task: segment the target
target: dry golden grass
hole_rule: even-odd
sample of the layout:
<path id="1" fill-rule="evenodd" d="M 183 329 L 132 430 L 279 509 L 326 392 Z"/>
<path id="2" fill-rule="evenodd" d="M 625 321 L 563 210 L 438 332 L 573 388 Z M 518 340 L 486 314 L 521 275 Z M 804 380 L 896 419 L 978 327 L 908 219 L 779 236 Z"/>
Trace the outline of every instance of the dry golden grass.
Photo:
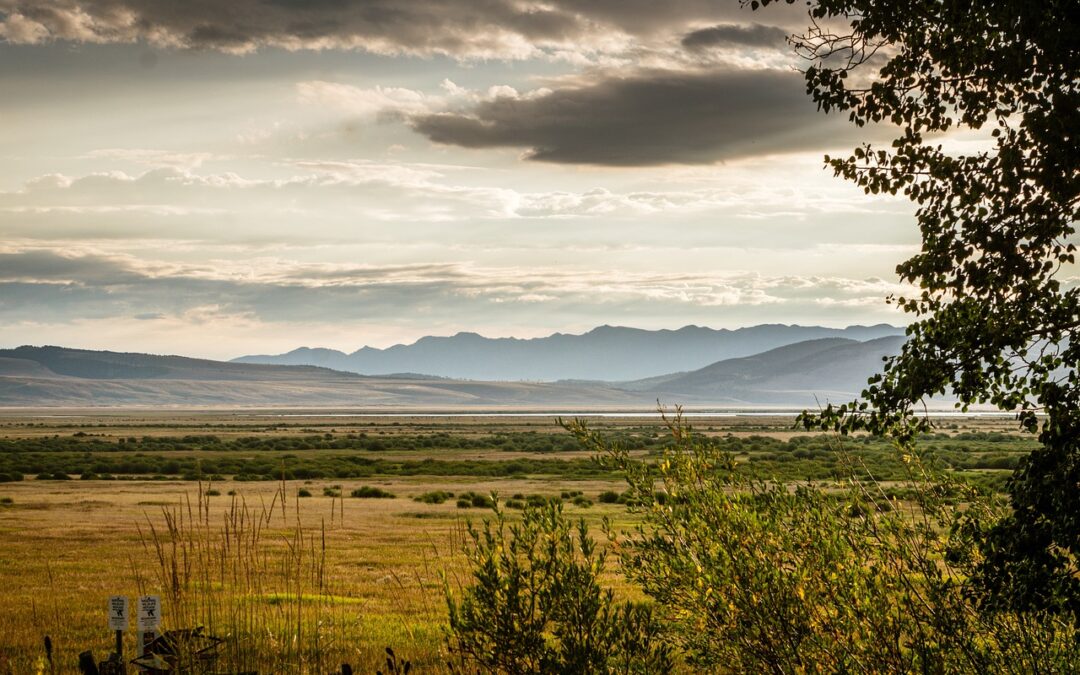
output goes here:
<path id="1" fill-rule="evenodd" d="M 440 571 L 460 580 L 460 528 L 464 517 L 483 518 L 484 510 L 459 510 L 452 501 L 439 505 L 416 503 L 410 498 L 428 490 L 557 493 L 561 485 L 543 480 L 478 481 L 414 478 L 397 480 L 286 482 L 283 510 L 280 483 L 225 483 L 213 486 L 224 494 L 206 498 L 200 508 L 197 483 L 177 481 L 31 481 L 2 485 L 0 492 L 14 503 L 0 508 L 0 637 L 0 673 L 5 661 L 14 673 L 31 672 L 40 655 L 43 636 L 49 634 L 55 646 L 56 672 L 73 672 L 77 653 L 92 648 L 100 659 L 111 649 L 112 637 L 106 628 L 105 601 L 110 594 L 161 593 L 165 629 L 204 624 L 223 637 L 244 627 L 252 629 L 241 643 L 281 661 L 238 653 L 238 664 L 259 663 L 261 672 L 327 672 L 345 660 L 360 668 L 357 672 L 373 672 L 387 645 L 427 669 L 439 667 L 444 609 Z M 364 483 L 397 493 L 398 499 L 337 499 L 321 496 L 323 485 L 340 484 L 344 494 Z M 594 521 L 604 514 L 619 516 L 622 508 L 598 506 L 589 509 L 567 508 Z M 591 494 L 616 486 L 609 483 L 574 481 L 572 488 Z M 175 577 L 187 578 L 186 594 L 173 591 Z M 231 521 L 231 544 L 226 547 L 222 528 Z M 298 488 L 305 487 L 317 496 L 296 498 Z M 171 573 L 174 557 L 187 572 Z M 127 651 L 134 649 L 134 632 L 127 634 Z M 243 547 L 258 528 L 257 543 Z M 227 548 L 233 558 L 219 559 Z"/>

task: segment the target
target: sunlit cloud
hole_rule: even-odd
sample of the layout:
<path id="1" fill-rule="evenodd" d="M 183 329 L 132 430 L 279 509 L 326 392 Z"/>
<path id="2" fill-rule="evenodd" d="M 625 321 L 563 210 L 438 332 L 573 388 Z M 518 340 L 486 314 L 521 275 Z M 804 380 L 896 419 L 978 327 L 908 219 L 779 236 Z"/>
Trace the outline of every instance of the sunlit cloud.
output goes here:
<path id="1" fill-rule="evenodd" d="M 0 312 L 7 344 L 79 338 L 82 346 L 229 356 L 312 344 L 351 348 L 469 330 L 491 335 L 541 336 L 558 331 L 585 331 L 603 322 L 664 329 L 694 323 L 726 328 L 765 322 L 836 325 L 902 320 L 882 299 L 896 290 L 894 266 L 916 250 L 909 203 L 883 195 L 868 196 L 823 169 L 822 154 L 889 137 L 888 129 L 858 130 L 815 109 L 785 38 L 805 26 L 805 7 L 780 3 L 758 13 L 735 2 L 612 0 L 394 0 L 179 2 L 152 0 L 0 0 L 0 101 L 0 120 L 8 131 L 0 145 Z M 984 139 L 959 135 L 941 140 L 959 151 L 977 147 Z"/>

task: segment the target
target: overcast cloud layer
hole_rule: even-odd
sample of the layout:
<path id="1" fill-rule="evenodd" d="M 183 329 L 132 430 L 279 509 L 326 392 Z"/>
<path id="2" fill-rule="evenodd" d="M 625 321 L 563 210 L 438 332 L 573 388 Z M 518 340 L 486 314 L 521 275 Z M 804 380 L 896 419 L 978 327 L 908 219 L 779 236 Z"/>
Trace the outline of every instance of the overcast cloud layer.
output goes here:
<path id="1" fill-rule="evenodd" d="M 624 51 L 628 43 L 664 36 L 696 24 L 744 19 L 746 14 L 735 0 L 672 0 L 666 3 L 643 0 L 553 0 L 542 2 L 515 0 L 232 0 L 225 2 L 209 0 L 0 0 L 0 9 L 6 16 L 0 26 L 0 34 L 13 43 L 38 44 L 60 40 L 94 43 L 130 43 L 142 41 L 161 47 L 204 48 L 244 54 L 265 46 L 292 49 L 355 49 L 385 54 L 448 55 L 457 58 L 503 58 L 524 59 L 543 55 L 572 59 Z M 778 8 L 772 12 L 774 20 L 802 20 L 802 9 Z"/>
<path id="2" fill-rule="evenodd" d="M 727 327 L 769 322 L 839 325 L 901 320 L 882 300 L 897 289 L 893 268 L 916 243 L 906 202 L 865 195 L 822 171 L 821 154 L 886 137 L 887 130 L 855 130 L 811 104 L 785 37 L 805 27 L 804 7 L 792 4 L 753 14 L 736 0 L 550 0 L 302 0 L 0 0 L 0 157 L 0 317 L 4 347 L 26 342 L 224 357 L 310 345 L 352 349 L 468 330 L 494 335 L 534 336 L 611 324 L 674 328 L 689 323 Z M 982 139 L 955 137 L 944 142 L 977 145 Z"/>

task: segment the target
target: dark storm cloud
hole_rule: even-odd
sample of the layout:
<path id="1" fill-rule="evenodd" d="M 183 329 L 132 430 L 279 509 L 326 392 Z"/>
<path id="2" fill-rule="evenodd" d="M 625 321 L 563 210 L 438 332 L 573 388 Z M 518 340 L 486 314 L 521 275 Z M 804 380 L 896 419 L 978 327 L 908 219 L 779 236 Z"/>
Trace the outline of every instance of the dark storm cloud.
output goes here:
<path id="1" fill-rule="evenodd" d="M 742 157 L 821 148 L 837 141 L 846 125 L 840 117 L 822 115 L 804 93 L 804 81 L 799 73 L 776 70 L 725 70 L 706 72 L 643 71 L 627 77 L 610 76 L 587 84 L 524 97 L 502 96 L 480 103 L 470 110 L 413 116 L 411 126 L 435 142 L 473 148 L 510 147 L 523 148 L 531 159 L 549 162 L 619 166 L 675 164 L 703 164 Z"/>
<path id="2" fill-rule="evenodd" d="M 11 42 L 30 43 L 60 40 L 83 42 L 129 42 L 142 40 L 169 46 L 245 51 L 263 46 L 281 46 L 289 48 L 355 48 L 381 52 L 443 53 L 462 56 L 505 52 L 515 37 L 533 41 L 571 39 L 587 27 L 588 21 L 562 8 L 527 8 L 508 0 L 319 0 L 315 2 L 292 0 L 196 0 L 184 2 L 165 0 L 0 0 L 0 19 L 5 19 L 2 35 Z"/>
<path id="3" fill-rule="evenodd" d="M 40 43 L 54 40 L 97 43 L 144 41 L 160 45 L 247 52 L 262 46 L 279 46 L 293 49 L 352 48 L 378 52 L 441 53 L 453 56 L 523 56 L 530 46 L 583 42 L 585 50 L 594 48 L 594 38 L 615 32 L 636 36 L 681 34 L 703 23 L 744 20 L 750 13 L 733 0 L 677 0 L 662 2 L 639 0 L 553 0 L 544 3 L 513 0 L 185 0 L 0 0 L 0 37 L 14 43 Z M 786 7 L 769 8 L 769 21 L 804 21 L 805 10 Z"/>
<path id="4" fill-rule="evenodd" d="M 689 49 L 697 49 L 721 46 L 773 47 L 782 48 L 786 43 L 789 32 L 779 27 L 759 24 L 746 25 L 728 24 L 724 24 L 697 30 L 685 35 L 681 41 L 682 45 Z"/>

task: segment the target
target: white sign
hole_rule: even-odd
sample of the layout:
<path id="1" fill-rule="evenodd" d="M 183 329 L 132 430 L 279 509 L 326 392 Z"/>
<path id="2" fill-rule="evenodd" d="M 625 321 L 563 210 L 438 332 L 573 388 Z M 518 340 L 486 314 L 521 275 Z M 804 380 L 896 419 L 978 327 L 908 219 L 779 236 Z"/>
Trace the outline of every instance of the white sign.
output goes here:
<path id="1" fill-rule="evenodd" d="M 128 598 L 125 596 L 110 596 L 108 605 L 109 609 L 109 629 L 116 631 L 123 631 L 127 630 L 129 617 L 128 608 Z"/>
<path id="2" fill-rule="evenodd" d="M 139 631 L 154 631 L 160 624 L 160 596 L 154 595 L 147 595 L 138 597 L 137 604 L 138 615 L 137 618 L 137 624 Z"/>

